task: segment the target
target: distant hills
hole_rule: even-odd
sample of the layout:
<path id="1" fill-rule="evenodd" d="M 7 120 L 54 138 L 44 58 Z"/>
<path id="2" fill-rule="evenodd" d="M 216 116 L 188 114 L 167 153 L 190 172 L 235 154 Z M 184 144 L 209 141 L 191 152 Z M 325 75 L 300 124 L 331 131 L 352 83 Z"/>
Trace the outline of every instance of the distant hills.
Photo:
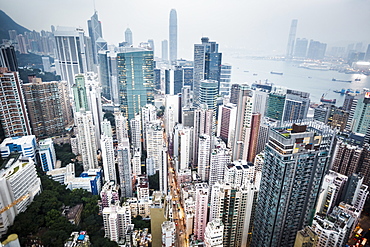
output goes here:
<path id="1" fill-rule="evenodd" d="M 9 35 L 8 30 L 16 30 L 18 34 L 22 34 L 26 31 L 28 31 L 29 33 L 30 30 L 16 23 L 12 18 L 7 15 L 4 11 L 0 10 L 0 24 L 1 22 L 0 29 L 0 44 L 3 38 L 4 39 L 9 39 Z"/>

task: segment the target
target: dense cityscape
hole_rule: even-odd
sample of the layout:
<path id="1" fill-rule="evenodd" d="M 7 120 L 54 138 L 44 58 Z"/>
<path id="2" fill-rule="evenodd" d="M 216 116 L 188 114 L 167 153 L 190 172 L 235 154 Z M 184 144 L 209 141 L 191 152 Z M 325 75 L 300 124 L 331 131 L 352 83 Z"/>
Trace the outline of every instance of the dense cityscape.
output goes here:
<path id="1" fill-rule="evenodd" d="M 80 27 L 52 26 L 50 31 L 32 31 L 16 23 L 4 12 L 0 11 L 0 245 L 5 247 L 74 246 L 177 247 L 277 247 L 305 247 L 370 246 L 370 203 L 369 199 L 370 173 L 370 88 L 370 44 L 359 42 L 338 46 L 307 38 L 298 37 L 299 19 L 294 19 L 281 29 L 289 30 L 285 54 L 250 58 L 267 63 L 272 61 L 281 62 L 301 71 L 330 72 L 336 73 L 329 83 L 346 86 L 314 96 L 297 82 L 294 87 L 286 87 L 263 77 L 253 69 L 245 70 L 224 60 L 223 44 L 205 36 L 199 36 L 199 42 L 192 46 L 193 60 L 178 57 L 179 22 L 177 9 L 171 9 L 168 15 L 168 39 L 162 40 L 158 49 L 153 39 L 134 43 L 134 31 L 128 27 L 124 32 L 124 41 L 112 45 L 103 38 L 102 25 L 96 9 L 87 21 L 87 31 Z M 254 81 L 234 83 L 233 74 L 249 75 Z M 287 71 L 267 70 L 274 79 L 287 76 Z M 316 74 L 304 79 L 315 81 Z M 247 59 L 238 53 L 237 59 Z"/>

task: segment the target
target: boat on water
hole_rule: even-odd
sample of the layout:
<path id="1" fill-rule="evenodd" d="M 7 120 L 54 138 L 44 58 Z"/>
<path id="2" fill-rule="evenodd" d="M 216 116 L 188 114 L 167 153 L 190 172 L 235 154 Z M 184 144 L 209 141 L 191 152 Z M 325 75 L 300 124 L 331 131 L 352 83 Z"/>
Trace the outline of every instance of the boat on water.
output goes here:
<path id="1" fill-rule="evenodd" d="M 254 73 L 253 76 L 257 76 L 259 74 Z"/>
<path id="2" fill-rule="evenodd" d="M 283 74 L 284 73 L 280 72 L 271 71 L 270 74 L 283 75 Z"/>
<path id="3" fill-rule="evenodd" d="M 324 98 L 324 94 L 323 94 L 320 100 L 320 102 L 324 103 L 335 104 L 336 104 L 336 99 L 326 99 Z"/>
<path id="4" fill-rule="evenodd" d="M 355 81 L 361 81 L 361 79 L 360 78 L 356 78 Z"/>
<path id="5" fill-rule="evenodd" d="M 349 80 L 343 80 L 332 78 L 332 81 L 345 82 L 351 83 L 353 81 Z"/>
<path id="6" fill-rule="evenodd" d="M 250 72 L 247 70 L 243 71 L 246 72 Z"/>

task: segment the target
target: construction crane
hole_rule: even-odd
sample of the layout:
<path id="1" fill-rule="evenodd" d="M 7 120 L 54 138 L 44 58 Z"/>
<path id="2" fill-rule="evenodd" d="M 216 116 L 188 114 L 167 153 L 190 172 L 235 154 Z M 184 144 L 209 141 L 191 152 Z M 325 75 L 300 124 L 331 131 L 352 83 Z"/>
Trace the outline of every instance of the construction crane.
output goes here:
<path id="1" fill-rule="evenodd" d="M 6 211 L 20 202 L 24 200 L 29 197 L 29 194 L 27 194 L 23 196 L 14 201 L 10 204 L 5 207 L 4 206 L 1 210 L 0 208 L 0 214 L 4 213 Z"/>

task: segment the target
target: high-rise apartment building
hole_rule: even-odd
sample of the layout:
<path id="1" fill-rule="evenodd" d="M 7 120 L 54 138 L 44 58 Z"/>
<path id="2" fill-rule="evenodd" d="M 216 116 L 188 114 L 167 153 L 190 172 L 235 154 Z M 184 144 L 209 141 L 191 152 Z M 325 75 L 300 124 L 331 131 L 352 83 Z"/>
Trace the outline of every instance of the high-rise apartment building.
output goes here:
<path id="1" fill-rule="evenodd" d="M 120 143 L 125 139 L 123 138 L 128 138 L 128 125 L 127 118 L 123 116 L 122 112 L 118 111 L 114 113 L 115 118 L 116 134 L 117 142 Z"/>
<path id="2" fill-rule="evenodd" d="M 24 96 L 22 88 L 22 83 L 20 78 L 18 72 L 11 72 L 6 68 L 0 68 L 0 102 L 3 102 L 0 106 L 0 117 L 1 125 L 4 131 L 5 137 L 21 136 L 30 135 L 31 133 L 31 128 Z"/>
<path id="3" fill-rule="evenodd" d="M 56 49 L 57 53 L 55 62 L 57 74 L 61 75 L 61 79 L 67 81 L 70 88 L 74 83 L 75 79 L 74 77 L 76 74 L 85 73 L 92 70 L 93 64 L 93 59 L 91 47 L 91 42 L 90 38 L 86 37 L 84 30 L 80 28 L 64 27 L 57 27 L 57 29 L 54 33 L 56 44 Z"/>
<path id="4" fill-rule="evenodd" d="M 194 223 L 194 237 L 197 239 L 203 240 L 206 227 L 208 220 L 208 209 L 209 191 L 208 184 L 206 183 L 196 183 L 195 186 L 196 193 L 195 196 L 195 208 L 198 210 L 195 210 Z"/>
<path id="5" fill-rule="evenodd" d="M 235 132 L 235 136 L 233 146 L 233 160 L 241 159 L 246 160 L 248 156 L 251 133 L 252 115 L 253 102 L 252 93 L 248 85 L 242 85 L 239 94 L 237 108 L 237 114 Z"/>
<path id="6" fill-rule="evenodd" d="M 366 134 L 370 125 L 370 116 L 369 118 L 370 112 L 370 92 L 366 92 L 357 96 L 353 99 L 352 105 L 347 126 L 347 129 L 353 132 L 357 133 Z"/>
<path id="7" fill-rule="evenodd" d="M 51 138 L 46 138 L 48 139 L 40 140 L 38 146 L 39 146 L 38 151 L 38 155 L 40 160 L 41 166 L 44 172 L 50 171 L 54 169 L 56 164 L 56 153 L 55 151 L 53 142 Z"/>
<path id="8" fill-rule="evenodd" d="M 18 71 L 18 63 L 15 52 L 14 46 L 7 44 L 2 44 L 0 47 L 0 67 L 7 68 L 8 68 L 8 71 Z"/>
<path id="9" fill-rule="evenodd" d="M 312 247 L 317 246 L 318 236 L 312 228 L 313 227 L 307 226 L 305 228 L 297 232 L 296 239 L 294 245 L 294 247 Z"/>
<path id="10" fill-rule="evenodd" d="M 118 168 L 119 182 L 121 189 L 121 193 L 122 193 L 121 197 L 132 197 L 132 178 L 131 159 L 131 155 L 129 139 L 127 137 L 122 143 L 117 146 L 117 158 Z"/>
<path id="11" fill-rule="evenodd" d="M 99 38 L 102 38 L 102 28 L 101 23 L 98 18 L 98 14 L 96 10 L 90 20 L 88 20 L 88 28 L 89 36 L 91 40 L 92 49 L 93 57 L 94 64 L 98 64 L 98 50 L 96 42 Z"/>
<path id="12" fill-rule="evenodd" d="M 38 137 L 51 137 L 65 132 L 65 123 L 63 113 L 62 103 L 64 99 L 62 94 L 59 90 L 59 82 L 55 81 L 49 82 L 42 82 L 41 78 L 29 77 L 29 83 L 23 83 L 23 90 L 28 111 L 31 126 L 33 134 Z"/>
<path id="13" fill-rule="evenodd" d="M 223 245 L 224 230 L 224 226 L 221 220 L 219 219 L 215 219 L 213 220 L 208 222 L 207 225 L 205 232 L 204 239 L 204 243 L 206 247 L 222 247 Z"/>
<path id="14" fill-rule="evenodd" d="M 177 57 L 177 37 L 178 39 L 177 30 L 177 13 L 175 9 L 171 9 L 170 13 L 169 26 L 169 50 L 170 60 L 171 64 L 172 64 L 176 63 Z"/>
<path id="15" fill-rule="evenodd" d="M 152 158 L 154 163 L 154 169 L 157 170 L 162 166 L 162 151 L 161 146 L 162 148 L 164 143 L 163 140 L 163 133 L 162 124 L 160 120 L 156 120 L 145 124 L 147 125 L 146 126 L 146 146 L 147 156 L 148 158 Z"/>
<path id="16" fill-rule="evenodd" d="M 200 44 L 194 44 L 194 63 L 193 80 L 194 102 L 197 105 L 199 105 L 200 90 L 201 80 L 214 80 L 218 82 L 218 91 L 220 87 L 220 79 L 222 59 L 222 53 L 218 52 L 218 44 L 215 42 L 210 42 L 206 36 L 201 39 L 202 43 Z"/>
<path id="17" fill-rule="evenodd" d="M 287 89 L 285 100 L 283 115 L 283 121 L 290 121 L 295 120 L 302 119 L 306 118 L 310 104 L 309 93 L 303 92 L 302 92 L 295 90 Z"/>
<path id="18" fill-rule="evenodd" d="M 126 236 L 126 232 L 129 227 L 131 223 L 131 213 L 129 205 L 118 206 L 118 202 L 115 204 L 104 208 L 102 213 L 105 233 L 105 237 L 106 237 L 112 241 L 118 242 L 121 240 L 125 240 Z"/>
<path id="19" fill-rule="evenodd" d="M 226 145 L 222 140 L 214 138 L 211 149 L 210 159 L 209 178 L 209 185 L 210 187 L 218 181 L 224 181 L 225 177 L 224 174 L 225 170 L 225 166 L 231 162 L 231 150 L 227 148 L 226 149 Z"/>
<path id="20" fill-rule="evenodd" d="M 208 182 L 209 178 L 210 166 L 210 156 L 211 140 L 211 136 L 204 134 L 199 136 L 199 145 L 198 160 L 198 164 L 197 171 L 200 178 L 202 182 Z"/>
<path id="21" fill-rule="evenodd" d="M 315 60 L 319 60 L 324 58 L 326 50 L 327 44 L 319 42 L 319 41 L 310 40 L 310 41 L 307 53 L 307 58 Z"/>
<path id="22" fill-rule="evenodd" d="M 197 108 L 199 109 L 194 110 L 194 121 L 193 128 L 194 132 L 193 137 L 193 164 L 195 168 L 198 163 L 199 141 L 199 137 L 204 134 L 209 135 L 207 136 L 212 136 L 213 118 L 213 111 L 202 108 Z"/>
<path id="23" fill-rule="evenodd" d="M 118 76 L 119 86 L 119 101 L 121 110 L 130 121 L 136 114 L 140 113 L 141 108 L 147 104 L 151 104 L 154 100 L 153 63 L 153 51 L 140 48 L 121 48 L 121 51 L 117 55 Z"/>
<path id="24" fill-rule="evenodd" d="M 361 157 L 362 152 L 362 148 L 361 148 L 357 146 L 348 144 L 342 141 L 339 141 L 336 146 L 335 153 L 331 169 L 334 171 L 344 175 L 349 176 L 358 171 L 360 163 L 362 162 Z"/>
<path id="25" fill-rule="evenodd" d="M 301 58 L 305 58 L 307 53 L 308 41 L 307 39 L 303 38 L 302 39 L 298 38 L 297 38 L 295 43 L 294 52 L 294 57 Z"/>
<path id="26" fill-rule="evenodd" d="M 332 146 L 335 136 L 335 132 L 323 123 L 311 120 L 303 120 L 298 124 L 293 124 L 290 122 L 283 122 L 277 127 L 271 129 L 269 133 L 269 141 L 265 148 L 265 156 L 257 208 L 256 207 L 255 227 L 253 231 L 253 239 L 252 246 L 292 246 L 294 243 L 296 232 L 311 222 L 313 215 L 312 215 L 320 190 L 319 186 L 325 173 L 329 167 L 332 150 Z"/>
<path id="27" fill-rule="evenodd" d="M 103 166 L 104 176 L 104 180 L 107 182 L 112 181 L 116 182 L 117 181 L 116 176 L 115 159 L 113 141 L 111 126 L 110 122 L 106 119 L 102 122 L 102 130 L 103 128 L 102 134 L 100 139 L 101 145 L 101 153 Z"/>
<path id="28" fill-rule="evenodd" d="M 174 247 L 176 242 L 176 226 L 174 222 L 170 221 L 166 221 L 161 224 L 162 236 L 162 246 L 165 247 Z"/>
<path id="29" fill-rule="evenodd" d="M 237 108 L 235 104 L 230 103 L 228 104 L 219 106 L 218 122 L 217 127 L 217 136 L 221 138 L 227 145 L 227 147 L 232 148 L 233 140 L 234 140 L 235 132 L 236 118 Z"/>

